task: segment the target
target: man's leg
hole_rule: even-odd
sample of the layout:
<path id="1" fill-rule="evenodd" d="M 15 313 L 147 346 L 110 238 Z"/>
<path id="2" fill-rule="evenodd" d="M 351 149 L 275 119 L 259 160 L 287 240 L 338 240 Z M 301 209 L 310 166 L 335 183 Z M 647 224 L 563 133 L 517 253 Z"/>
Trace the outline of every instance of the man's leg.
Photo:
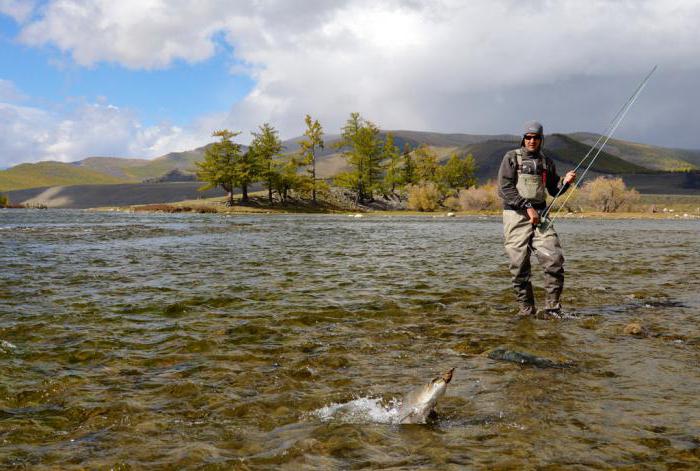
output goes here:
<path id="1" fill-rule="evenodd" d="M 561 309 L 560 299 L 564 284 L 564 260 L 563 253 L 558 236 L 552 225 L 543 231 L 537 228 L 532 240 L 532 244 L 539 262 L 544 270 L 544 286 L 546 294 L 545 307 L 546 311 L 552 314 L 559 314 Z"/>
<path id="2" fill-rule="evenodd" d="M 527 316 L 535 314 L 534 296 L 530 279 L 531 268 L 530 261 L 531 250 L 530 241 L 534 229 L 525 213 L 509 210 L 503 210 L 503 217 L 506 254 L 509 258 L 509 269 L 512 275 L 512 282 L 519 308 L 519 315 Z"/>

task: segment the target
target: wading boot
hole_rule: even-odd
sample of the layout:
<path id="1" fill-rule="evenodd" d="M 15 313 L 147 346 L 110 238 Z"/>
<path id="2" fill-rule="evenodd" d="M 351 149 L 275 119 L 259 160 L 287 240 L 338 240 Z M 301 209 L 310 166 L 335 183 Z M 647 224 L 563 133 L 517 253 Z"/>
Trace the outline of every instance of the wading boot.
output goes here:
<path id="1" fill-rule="evenodd" d="M 558 297 L 551 299 L 546 300 L 545 307 L 542 318 L 545 319 L 561 319 L 563 316 L 561 306 Z"/>
<path id="2" fill-rule="evenodd" d="M 514 280 L 514 288 L 519 309 L 516 318 L 534 317 L 537 311 L 535 307 L 535 302 L 533 289 L 531 284 L 528 280 L 522 281 Z"/>
<path id="3" fill-rule="evenodd" d="M 517 315 L 516 313 L 516 318 L 524 318 L 535 317 L 537 310 L 533 304 L 523 303 L 519 303 L 519 309 Z"/>

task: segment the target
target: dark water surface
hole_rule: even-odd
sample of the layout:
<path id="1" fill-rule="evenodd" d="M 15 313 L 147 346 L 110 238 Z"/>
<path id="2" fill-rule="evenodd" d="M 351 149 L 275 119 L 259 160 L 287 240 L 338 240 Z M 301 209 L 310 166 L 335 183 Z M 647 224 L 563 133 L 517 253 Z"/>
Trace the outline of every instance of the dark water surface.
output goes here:
<path id="1" fill-rule="evenodd" d="M 453 218 L 405 217 L 172 215 L 8 210 L 0 212 L 0 468 L 74 469 L 277 469 L 464 469 L 570 468 L 575 469 L 698 469 L 700 465 L 700 225 L 697 221 L 616 221 L 562 220 L 557 223 L 567 257 L 566 319 L 515 321 L 499 218 Z M 438 408 L 440 418 L 428 425 L 392 425 L 393 399 L 452 366 L 456 374 Z M 487 353 L 498 346 L 576 365 L 562 369 L 528 367 L 489 359 Z M 647 337 L 624 335 L 624 326 L 637 321 L 650 331 Z"/>

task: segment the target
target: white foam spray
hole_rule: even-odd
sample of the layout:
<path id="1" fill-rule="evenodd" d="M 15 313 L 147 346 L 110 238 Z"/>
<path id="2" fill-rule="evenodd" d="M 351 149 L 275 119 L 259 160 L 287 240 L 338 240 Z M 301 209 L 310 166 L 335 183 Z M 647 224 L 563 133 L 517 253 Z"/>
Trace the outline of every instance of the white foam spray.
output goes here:
<path id="1" fill-rule="evenodd" d="M 383 403 L 382 398 L 365 397 L 361 397 L 344 403 L 332 403 L 318 409 L 311 414 L 323 421 L 339 421 L 345 423 L 370 423 L 391 424 L 397 422 L 400 405 L 400 401 L 393 399 L 387 404 Z"/>

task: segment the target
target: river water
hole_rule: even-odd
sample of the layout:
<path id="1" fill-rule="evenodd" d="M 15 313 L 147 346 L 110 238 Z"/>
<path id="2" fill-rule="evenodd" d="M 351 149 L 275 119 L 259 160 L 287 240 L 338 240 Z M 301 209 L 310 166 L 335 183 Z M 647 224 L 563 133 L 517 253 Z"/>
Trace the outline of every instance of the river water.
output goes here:
<path id="1" fill-rule="evenodd" d="M 700 221 L 560 220 L 557 225 L 567 257 L 566 320 L 516 320 L 498 217 L 371 217 L 287 215 L 244 216 L 101 213 L 76 211 L 4 210 L 0 220 L 0 467 L 12 469 L 364 469 L 562 469 L 698 469 L 700 462 Z M 454 366 L 455 376 L 437 407 L 438 417 L 426 425 L 397 425 L 392 422 L 402 394 Z M 498 346 L 574 365 L 565 369 L 541 368 L 489 359 L 487 353 Z M 647 336 L 628 336 L 622 329 L 635 321 L 649 331 Z M 543 285 L 536 264 L 535 286 Z"/>

